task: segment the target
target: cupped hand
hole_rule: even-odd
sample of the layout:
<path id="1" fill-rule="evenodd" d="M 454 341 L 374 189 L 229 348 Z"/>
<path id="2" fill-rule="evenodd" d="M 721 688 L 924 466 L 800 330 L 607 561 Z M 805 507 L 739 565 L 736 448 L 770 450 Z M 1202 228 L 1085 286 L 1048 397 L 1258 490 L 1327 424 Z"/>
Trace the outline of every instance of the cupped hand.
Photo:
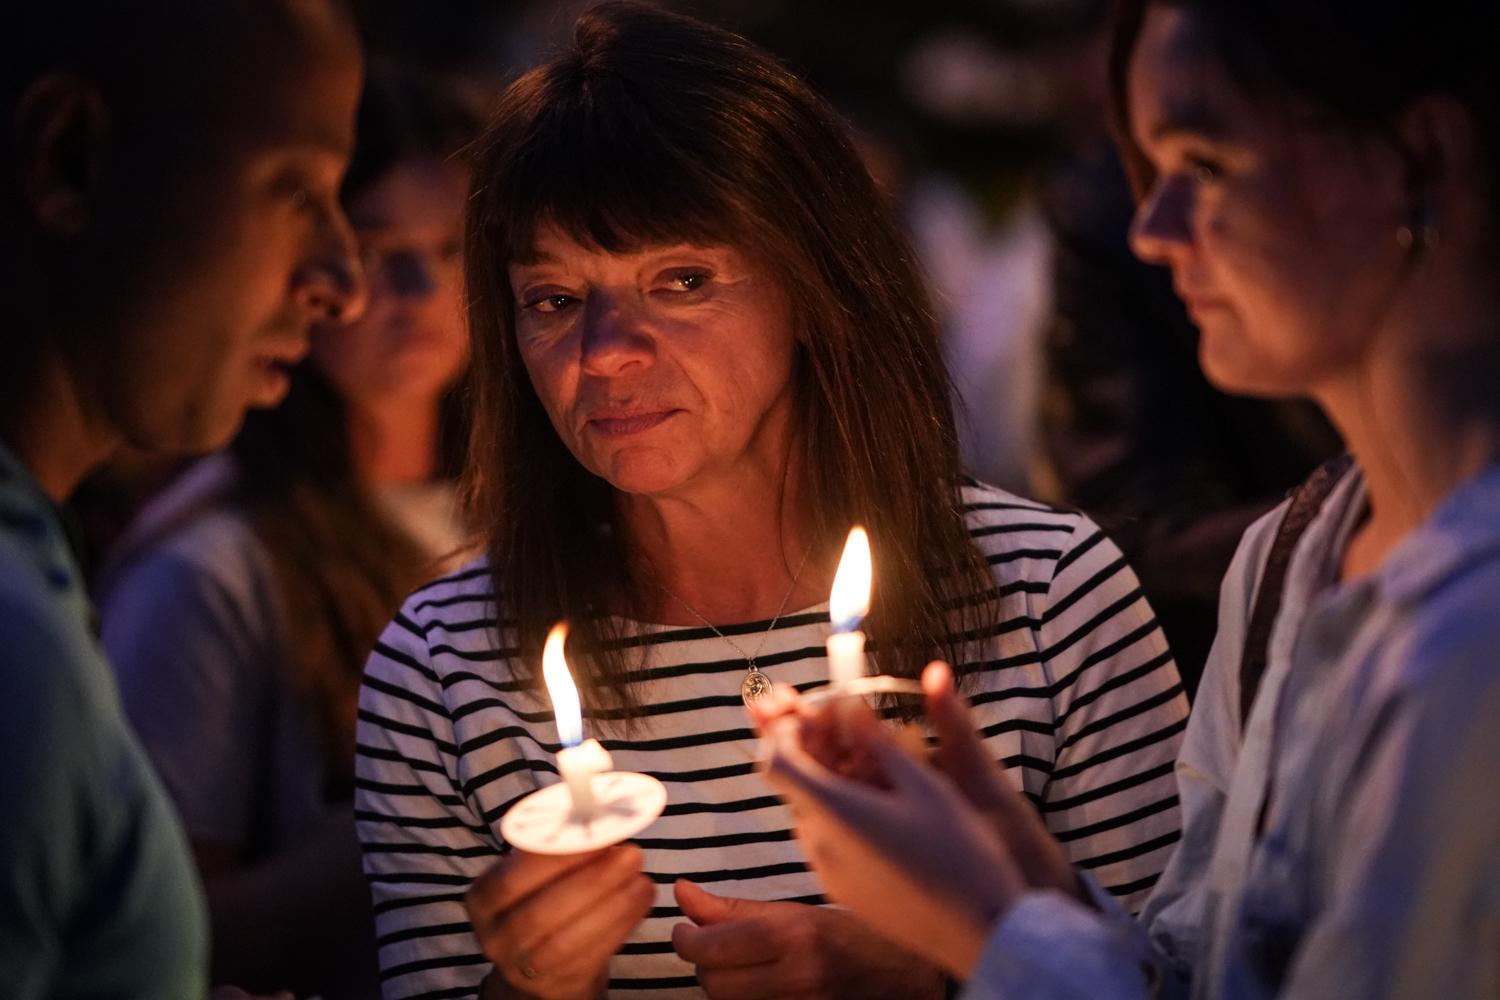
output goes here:
<path id="1" fill-rule="evenodd" d="M 847 906 L 882 936 L 965 979 L 970 972 L 993 925 L 1027 887 L 1020 866 L 985 814 L 967 800 L 961 786 L 993 795 L 987 776 L 969 752 L 984 753 L 956 739 L 945 763 L 960 769 L 965 785 L 903 752 L 882 724 L 866 709 L 800 715 L 794 734 L 785 720 L 771 720 L 765 731 L 772 748 L 766 769 L 767 780 L 785 797 L 796 818 L 799 838 L 831 899 Z M 942 738 L 954 739 L 949 730 L 967 718 L 965 709 L 945 703 L 954 696 L 941 668 L 929 680 L 929 708 L 938 707 L 941 718 L 932 719 Z M 806 748 L 811 745 L 825 757 L 828 746 L 852 746 L 851 758 L 868 760 L 880 780 L 869 781 L 835 772 Z M 970 727 L 961 735 L 977 743 Z"/>
<path id="2" fill-rule="evenodd" d="M 545 856 L 516 851 L 496 863 L 470 886 L 464 901 L 481 949 L 496 968 L 486 983 L 485 995 L 553 1000 L 592 1000 L 601 994 L 607 981 L 607 963 L 651 908 L 655 886 L 642 872 L 642 852 L 635 845 L 623 845 L 596 852 L 565 856 Z"/>
<path id="3" fill-rule="evenodd" d="M 943 981 L 938 968 L 894 947 L 850 915 L 835 909 L 790 902 L 768 902 L 719 896 L 684 880 L 676 884 L 676 899 L 691 923 L 678 924 L 671 939 L 679 956 L 695 965 L 698 981 L 711 1000 L 764 1000 L 862 997 L 868 1000 L 917 1000 L 942 997 Z"/>
<path id="4" fill-rule="evenodd" d="M 956 692 L 950 666 L 936 660 L 925 668 L 922 679 L 926 703 L 926 714 L 939 741 L 932 760 L 938 769 L 948 776 L 966 801 L 979 811 L 1002 840 L 1030 889 L 1054 889 L 1083 902 L 1088 902 L 1077 875 L 1062 846 L 1049 831 L 1033 804 L 1026 799 L 983 744 L 966 701 Z"/>
<path id="5" fill-rule="evenodd" d="M 1054 889 L 1088 904 L 1088 898 L 1061 844 L 1052 835 L 1031 802 L 1022 795 L 979 737 L 976 724 L 964 698 L 956 692 L 951 668 L 940 660 L 929 664 L 922 675 L 926 715 L 938 742 L 930 757 L 931 764 L 948 777 L 963 797 L 982 814 L 1016 862 L 1028 888 Z M 889 732 L 860 699 L 840 706 L 840 711 L 811 709 L 794 693 L 778 688 L 774 699 L 766 699 L 752 707 L 752 716 L 763 734 L 771 754 L 784 747 L 797 747 L 832 773 L 889 791 L 892 785 L 874 755 L 873 746 L 889 742 Z"/>

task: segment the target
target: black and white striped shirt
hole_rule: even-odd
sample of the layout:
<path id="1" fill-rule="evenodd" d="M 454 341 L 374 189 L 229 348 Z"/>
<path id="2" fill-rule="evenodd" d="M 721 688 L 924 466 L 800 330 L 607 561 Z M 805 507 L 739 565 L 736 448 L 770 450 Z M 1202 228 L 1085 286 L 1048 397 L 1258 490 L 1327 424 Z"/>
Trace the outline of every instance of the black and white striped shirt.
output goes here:
<path id="1" fill-rule="evenodd" d="M 1180 831 L 1173 766 L 1188 710 L 1177 672 L 1147 601 L 1117 548 L 1085 517 L 1042 507 L 988 487 L 965 488 L 970 533 L 993 567 L 1002 611 L 997 632 L 980 645 L 968 684 L 978 722 L 994 755 L 1012 769 L 1074 861 L 1132 909 L 1137 909 L 1162 870 Z M 356 818 L 375 901 L 384 989 L 387 999 L 471 997 L 489 968 L 469 927 L 462 900 L 468 884 L 508 849 L 498 834 L 502 814 L 525 794 L 558 780 L 553 757 L 560 747 L 548 702 L 514 680 L 507 630 L 498 631 L 488 566 L 481 560 L 412 594 L 369 658 L 359 712 Z M 670 928 L 683 919 L 672 898 L 672 882 L 685 876 L 716 893 L 765 900 L 822 901 L 784 809 L 755 771 L 757 747 L 739 696 L 746 661 L 707 628 L 641 625 L 636 640 L 644 649 L 646 725 L 627 740 L 592 727 L 621 769 L 645 772 L 665 782 L 670 798 L 664 815 L 636 840 L 645 850 L 645 869 L 658 886 L 657 904 L 609 966 L 611 997 L 701 997 L 691 969 L 671 951 Z M 769 637 L 757 663 L 775 682 L 806 686 L 827 681 L 825 606 L 787 614 Z M 724 628 L 729 635 L 759 635 L 768 622 Z"/>

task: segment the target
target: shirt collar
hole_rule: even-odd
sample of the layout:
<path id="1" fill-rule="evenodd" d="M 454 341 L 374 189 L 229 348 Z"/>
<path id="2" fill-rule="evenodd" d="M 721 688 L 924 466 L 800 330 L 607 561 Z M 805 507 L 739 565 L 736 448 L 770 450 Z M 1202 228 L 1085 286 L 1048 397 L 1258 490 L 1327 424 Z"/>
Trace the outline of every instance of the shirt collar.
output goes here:
<path id="1" fill-rule="evenodd" d="M 1415 602 L 1471 565 L 1500 555 L 1500 464 L 1495 464 L 1453 492 L 1430 518 L 1416 529 L 1392 552 L 1379 572 L 1383 590 L 1391 599 L 1403 603 Z"/>
<path id="2" fill-rule="evenodd" d="M 52 504 L 26 467 L 4 443 L 0 441 L 0 532 L 31 557 L 50 588 L 55 591 L 82 595 L 82 577 Z"/>

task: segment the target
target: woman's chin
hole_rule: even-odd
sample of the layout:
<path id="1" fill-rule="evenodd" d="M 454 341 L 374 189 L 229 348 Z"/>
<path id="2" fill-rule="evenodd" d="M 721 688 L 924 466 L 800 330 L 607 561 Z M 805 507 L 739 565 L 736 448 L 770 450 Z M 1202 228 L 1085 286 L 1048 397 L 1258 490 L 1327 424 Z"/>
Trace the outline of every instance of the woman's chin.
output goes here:
<path id="1" fill-rule="evenodd" d="M 667 493 L 682 485 L 688 478 L 680 461 L 664 449 L 646 448 L 628 448 L 609 456 L 603 478 L 618 491 L 628 494 L 649 495 Z"/>
<path id="2" fill-rule="evenodd" d="M 1287 398 L 1305 394 L 1303 380 L 1284 370 L 1284 366 L 1266 358 L 1254 356 L 1249 351 L 1225 349 L 1217 350 L 1206 335 L 1200 346 L 1199 363 L 1207 381 L 1220 391 L 1231 395 L 1264 398 Z"/>

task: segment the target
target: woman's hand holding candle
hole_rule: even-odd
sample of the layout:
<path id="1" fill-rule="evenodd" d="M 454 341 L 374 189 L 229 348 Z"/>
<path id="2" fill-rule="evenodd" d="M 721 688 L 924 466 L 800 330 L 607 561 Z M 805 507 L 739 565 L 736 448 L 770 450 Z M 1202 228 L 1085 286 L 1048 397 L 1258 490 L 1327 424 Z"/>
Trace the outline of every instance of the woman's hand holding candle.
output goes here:
<path id="1" fill-rule="evenodd" d="M 642 872 L 642 852 L 635 845 L 621 845 L 601 851 L 570 855 L 538 855 L 513 851 L 472 884 L 465 897 L 465 905 L 483 954 L 496 966 L 486 980 L 480 996 L 488 998 L 543 998 L 547 1000 L 596 1000 L 605 989 L 609 960 L 649 911 L 655 899 L 654 884 Z"/>
<path id="2" fill-rule="evenodd" d="M 627 844 L 600 849 L 575 848 L 573 852 L 537 853 L 515 849 L 471 885 L 464 902 L 483 953 L 496 965 L 480 991 L 485 1000 L 540 998 L 547 1000 L 595 1000 L 606 989 L 608 961 L 649 911 L 655 897 L 654 883 L 643 874 L 641 848 Z M 612 768 L 611 756 L 596 739 L 583 740 L 581 705 L 563 653 L 567 627 L 561 623 L 553 628 L 544 647 L 543 673 L 562 745 L 557 755 L 559 773 L 567 787 L 566 801 L 555 796 L 555 785 L 533 793 L 510 809 L 501 830 L 514 845 L 521 833 L 538 836 L 525 821 L 507 833 L 507 826 L 532 803 L 536 804 L 534 821 L 543 821 L 555 833 L 578 822 L 587 832 L 595 820 L 619 823 L 620 795 L 601 805 L 594 779 Z M 647 823 L 658 815 L 665 796 L 657 782 L 641 775 L 615 774 L 613 779 L 637 779 L 648 786 L 627 799 L 626 817 Z M 599 825 L 582 841 L 599 843 Z M 630 835 L 618 828 L 603 835 Z M 538 842 L 547 846 L 553 839 L 540 835 Z"/>
<path id="3" fill-rule="evenodd" d="M 924 675 L 928 716 L 941 740 L 932 767 L 913 759 L 865 706 L 839 712 L 809 711 L 789 697 L 757 714 L 771 748 L 766 777 L 796 810 L 799 838 L 833 899 L 851 908 L 885 937 L 938 963 L 962 979 L 971 969 L 991 926 L 1027 888 L 1053 888 L 1083 900 L 1077 877 L 1036 813 L 986 753 L 946 665 L 933 664 Z"/>

